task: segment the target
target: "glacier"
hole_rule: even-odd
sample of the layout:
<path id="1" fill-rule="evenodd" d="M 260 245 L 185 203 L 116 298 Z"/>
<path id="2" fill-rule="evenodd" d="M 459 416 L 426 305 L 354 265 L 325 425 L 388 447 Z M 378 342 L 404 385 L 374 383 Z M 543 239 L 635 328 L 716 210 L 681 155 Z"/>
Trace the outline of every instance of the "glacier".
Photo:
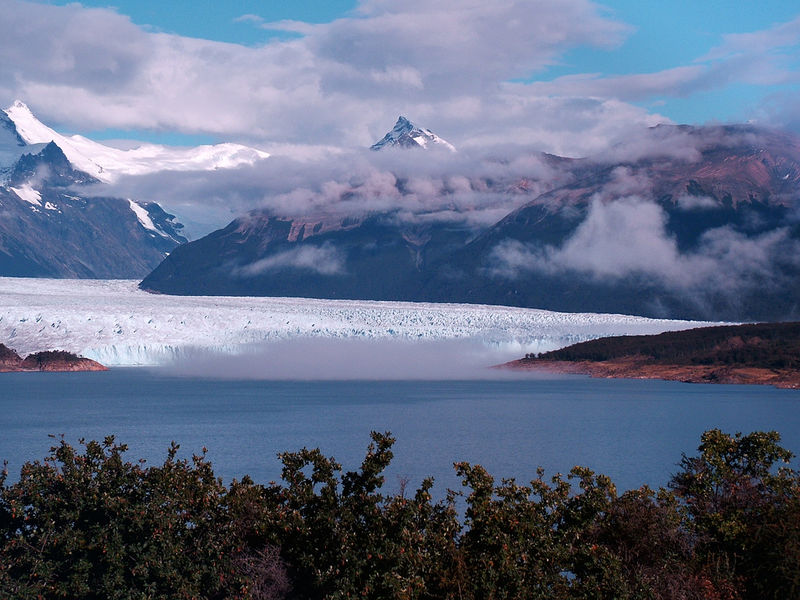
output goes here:
<path id="1" fill-rule="evenodd" d="M 166 365 L 198 352 L 240 355 L 262 345 L 295 340 L 376 340 L 415 343 L 469 340 L 485 347 L 491 364 L 533 352 L 543 352 L 593 338 L 614 335 L 652 334 L 713 324 L 705 322 L 656 319 L 616 314 L 569 313 L 501 306 L 264 297 L 171 296 L 147 293 L 139 289 L 136 280 L 84 280 L 0 277 L 0 342 L 23 354 L 49 349 L 69 350 L 110 366 L 147 366 Z"/>

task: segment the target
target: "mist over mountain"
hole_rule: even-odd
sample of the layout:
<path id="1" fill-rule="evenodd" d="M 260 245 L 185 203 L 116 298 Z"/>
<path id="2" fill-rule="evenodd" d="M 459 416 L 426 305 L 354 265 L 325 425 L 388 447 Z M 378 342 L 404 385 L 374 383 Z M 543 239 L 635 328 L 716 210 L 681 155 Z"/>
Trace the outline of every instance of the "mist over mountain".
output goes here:
<path id="1" fill-rule="evenodd" d="M 144 289 L 176 294 L 298 295 L 322 298 L 351 298 L 490 303 L 574 311 L 607 311 L 659 316 L 726 319 L 780 319 L 795 316 L 800 269 L 797 201 L 800 182 L 800 144 L 795 136 L 753 126 L 664 126 L 647 129 L 594 158 L 570 159 L 515 148 L 441 157 L 425 152 L 393 153 L 368 160 L 366 169 L 328 170 L 324 180 L 310 176 L 303 187 L 263 197 L 262 206 L 206 237 L 179 248 L 141 283 Z"/>

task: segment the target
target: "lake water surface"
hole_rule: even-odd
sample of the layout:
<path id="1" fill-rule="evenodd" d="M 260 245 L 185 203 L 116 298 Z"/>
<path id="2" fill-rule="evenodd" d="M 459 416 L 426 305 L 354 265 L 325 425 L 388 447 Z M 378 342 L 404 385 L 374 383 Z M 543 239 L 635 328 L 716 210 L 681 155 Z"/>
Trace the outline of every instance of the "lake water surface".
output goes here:
<path id="1" fill-rule="evenodd" d="M 100 439 L 110 434 L 130 446 L 129 460 L 145 457 L 151 464 L 162 462 L 172 439 L 179 443 L 186 458 L 206 445 L 217 474 L 227 481 L 248 474 L 261 484 L 281 477 L 277 452 L 315 446 L 336 457 L 348 470 L 358 467 L 373 430 L 390 431 L 396 436 L 395 459 L 387 477 L 387 489 L 395 492 L 401 477 L 416 485 L 424 476 L 436 477 L 435 494 L 460 487 L 451 463 L 463 460 L 481 464 L 497 477 L 515 477 L 528 482 L 540 464 L 550 474 L 582 464 L 611 477 L 620 489 L 665 485 L 683 452 L 695 454 L 701 432 L 714 426 L 728 432 L 776 429 L 782 434 L 784 446 L 797 453 L 800 449 L 800 392 L 760 386 L 704 385 L 632 380 L 603 380 L 575 377 L 472 381 L 274 381 L 206 379 L 174 376 L 146 369 L 117 369 L 103 373 L 57 373 L 3 374 L 0 378 L 0 460 L 7 459 L 12 480 L 24 461 L 43 458 L 54 441 L 47 434 L 64 434 L 72 444 L 79 438 Z"/>

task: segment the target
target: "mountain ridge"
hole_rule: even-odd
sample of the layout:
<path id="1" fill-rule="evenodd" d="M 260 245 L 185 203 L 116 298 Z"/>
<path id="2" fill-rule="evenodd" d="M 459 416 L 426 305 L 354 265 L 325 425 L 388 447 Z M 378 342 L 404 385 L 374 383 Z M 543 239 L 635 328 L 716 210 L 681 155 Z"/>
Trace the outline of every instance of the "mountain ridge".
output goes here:
<path id="1" fill-rule="evenodd" d="M 499 304 L 581 312 L 622 312 L 652 316 L 746 320 L 788 318 L 800 312 L 800 260 L 800 225 L 793 217 L 800 194 L 795 185 L 800 179 L 800 144 L 795 137 L 749 126 L 667 127 L 644 132 L 648 154 L 625 156 L 626 147 L 592 159 L 553 159 L 565 173 L 562 184 L 525 186 L 526 177 L 474 182 L 487 193 L 515 199 L 505 216 L 488 225 L 458 225 L 467 213 L 454 208 L 442 216 L 402 216 L 404 182 L 397 179 L 398 209 L 359 216 L 347 227 L 316 228 L 312 215 L 288 218 L 268 212 L 253 213 L 197 242 L 181 247 L 141 282 L 143 289 L 177 294 L 266 295 Z"/>
<path id="2" fill-rule="evenodd" d="M 137 203 L 132 200 L 83 194 L 83 187 L 99 182 L 94 176 L 74 167 L 57 143 L 17 145 L 20 138 L 13 122 L 9 118 L 0 133 L 6 132 L 0 140 L 0 150 L 8 149 L 9 144 L 14 144 L 13 151 L 0 152 L 0 210 L 4 218 L 0 221 L 0 275 L 14 276 L 85 277 L 141 277 L 154 268 L 171 251 L 186 240 L 180 233 L 182 225 L 155 203 Z"/>
<path id="3" fill-rule="evenodd" d="M 142 143 L 129 150 L 122 150 L 108 146 L 79 135 L 67 136 L 60 134 L 41 122 L 24 102 L 18 100 L 5 110 L 5 114 L 14 124 L 20 138 L 27 144 L 56 142 L 74 166 L 103 182 L 111 182 L 124 175 L 138 175 L 163 170 L 208 170 L 218 168 L 227 168 L 252 163 L 270 156 L 268 152 L 238 144 L 226 143 L 185 148 Z"/>

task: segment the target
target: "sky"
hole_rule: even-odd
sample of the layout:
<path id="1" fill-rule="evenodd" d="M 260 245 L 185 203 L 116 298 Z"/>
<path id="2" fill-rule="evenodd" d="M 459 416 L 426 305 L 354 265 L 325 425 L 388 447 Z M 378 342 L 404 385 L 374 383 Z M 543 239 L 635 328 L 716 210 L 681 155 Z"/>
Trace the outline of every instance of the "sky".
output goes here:
<path id="1" fill-rule="evenodd" d="M 24 100 L 43 121 L 63 132 L 86 134 L 97 139 L 126 138 L 181 144 L 234 141 L 269 149 L 366 147 L 381 137 L 402 113 L 462 148 L 515 144 L 571 156 L 587 156 L 623 139 L 631 130 L 660 123 L 754 122 L 800 130 L 800 110 L 795 99 L 800 87 L 800 5 L 785 0 L 691 1 L 610 0 L 601 4 L 585 0 L 339 0 L 282 2 L 246 0 L 214 1 L 88 0 L 84 2 L 0 0 L 0 101 Z"/>

